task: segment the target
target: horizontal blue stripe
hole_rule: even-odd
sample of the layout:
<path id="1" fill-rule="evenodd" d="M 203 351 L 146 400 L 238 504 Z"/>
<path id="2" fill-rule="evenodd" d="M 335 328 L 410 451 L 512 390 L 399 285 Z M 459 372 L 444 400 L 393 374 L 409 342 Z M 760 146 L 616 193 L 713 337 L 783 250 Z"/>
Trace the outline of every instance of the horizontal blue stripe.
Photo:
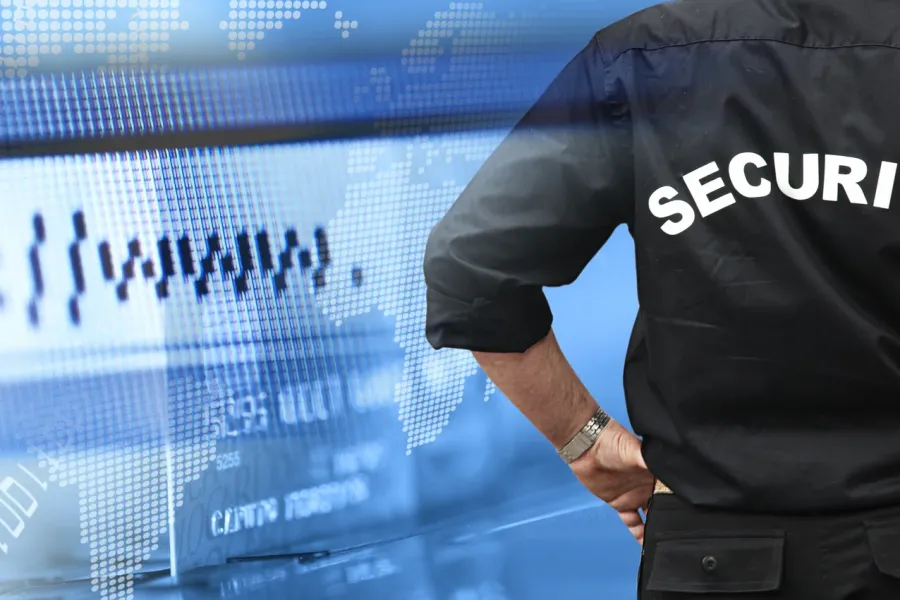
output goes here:
<path id="1" fill-rule="evenodd" d="M 465 65 L 428 73 L 412 73 L 402 65 L 375 68 L 363 63 L 349 63 L 133 72 L 88 72 L 73 74 L 39 75 L 0 82 L 0 140 L 5 146 L 41 141 L 63 141 L 124 136 L 164 134 L 325 123 L 388 121 L 401 126 L 404 119 L 423 119 L 440 126 L 441 118 L 525 110 L 538 96 L 569 56 L 545 52 L 540 56 L 500 56 L 472 57 Z"/>

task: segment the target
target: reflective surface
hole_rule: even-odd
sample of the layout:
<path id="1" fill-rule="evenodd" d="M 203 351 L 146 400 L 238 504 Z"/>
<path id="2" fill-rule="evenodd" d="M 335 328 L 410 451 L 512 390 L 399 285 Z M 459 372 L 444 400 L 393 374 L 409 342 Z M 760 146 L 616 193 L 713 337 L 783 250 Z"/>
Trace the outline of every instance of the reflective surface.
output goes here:
<path id="1" fill-rule="evenodd" d="M 526 600 L 600 598 L 612 600 L 634 598 L 640 549 L 611 511 L 573 483 L 543 495 L 520 496 L 473 513 L 462 521 L 445 523 L 426 533 L 407 537 L 399 530 L 392 541 L 316 554 L 313 548 L 302 548 L 297 558 L 270 558 L 198 570 L 182 575 L 177 583 L 164 572 L 146 574 L 134 586 L 134 597 L 158 600 L 321 598 L 333 599 L 436 600 Z M 95 597 L 103 581 L 74 583 L 7 590 L 3 596 L 32 600 L 71 600 Z"/>
<path id="2" fill-rule="evenodd" d="M 425 293 L 420 267 L 427 233 L 502 134 L 486 132 L 346 142 L 20 159 L 0 162 L 0 202 L 12 227 L 0 228 L 0 252 L 9 257 L 0 273 L 8 304 L 0 312 L 0 548 L 0 582 L 118 578 L 115 587 L 99 591 L 100 600 L 127 598 L 134 576 L 164 567 L 183 572 L 300 543 L 345 547 L 353 536 L 381 542 L 380 527 L 430 525 L 511 495 L 556 488 L 567 470 L 541 437 L 495 390 L 467 351 L 432 351 L 424 337 Z M 557 336 L 589 388 L 612 415 L 622 420 L 621 363 L 635 309 L 632 244 L 623 230 L 573 288 L 552 295 Z M 414 169 L 417 152 L 437 170 Z"/>
<path id="3" fill-rule="evenodd" d="M 501 535 L 455 545 L 424 531 L 498 526 L 573 506 L 563 488 L 572 476 L 546 443 L 498 393 L 466 351 L 433 352 L 424 337 L 425 292 L 420 265 L 427 234 L 521 113 L 598 28 L 640 6 L 632 1 L 367 2 L 348 0 L 0 0 L 0 148 L 19 157 L 0 161 L 0 585 L 0 592 L 27 581 L 86 580 L 81 592 L 99 600 L 126 600 L 136 593 L 188 595 L 229 585 L 236 590 L 270 580 L 326 597 L 336 571 L 365 597 L 389 597 L 376 587 L 422 591 L 418 597 L 480 597 L 446 590 L 451 580 L 468 589 L 514 589 L 514 582 L 484 565 L 509 565 L 516 577 L 557 579 L 568 567 L 569 545 L 595 531 L 587 526 L 554 531 L 558 543 L 541 543 L 539 528 L 507 543 Z M 621 384 L 622 358 L 636 309 L 633 246 L 624 230 L 615 236 L 571 290 L 550 290 L 557 337 L 585 384 L 615 418 L 625 421 Z M 272 553 L 298 543 L 314 549 L 377 543 L 392 559 L 347 573 L 324 562 L 269 577 L 258 564 L 217 573 L 230 583 L 183 583 L 183 593 L 145 578 L 164 569 L 184 576 L 247 554 Z M 612 534 L 599 545 L 600 562 L 620 560 L 633 541 Z M 631 570 L 611 569 L 603 584 L 631 586 Z"/>

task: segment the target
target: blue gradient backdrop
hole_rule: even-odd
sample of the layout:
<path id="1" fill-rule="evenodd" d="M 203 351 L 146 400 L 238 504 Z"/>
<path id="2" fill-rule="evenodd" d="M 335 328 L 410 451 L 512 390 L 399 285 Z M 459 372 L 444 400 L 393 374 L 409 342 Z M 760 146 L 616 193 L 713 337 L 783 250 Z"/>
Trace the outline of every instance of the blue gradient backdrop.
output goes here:
<path id="1" fill-rule="evenodd" d="M 598 503 L 579 487 L 554 452 L 494 388 L 465 352 L 433 352 L 423 339 L 424 291 L 420 268 L 426 235 L 517 118 L 597 29 L 646 5 L 638 2 L 405 1 L 171 0 L 0 0 L 0 142 L 9 154 L 0 164 L 0 581 L 84 579 L 103 600 L 133 597 L 140 573 L 169 569 L 178 574 L 239 557 L 382 542 L 452 525 L 530 519 Z M 548 290 L 561 345 L 588 387 L 614 417 L 627 422 L 621 384 L 623 355 L 637 307 L 632 240 L 620 229 L 572 287 Z M 639 550 L 610 510 L 591 523 L 597 567 L 612 590 L 632 590 Z M 116 149 L 141 135 L 187 133 L 200 149 Z M 551 572 L 566 559 L 549 551 L 541 566 Z M 251 143 L 262 127 L 270 143 Z"/>

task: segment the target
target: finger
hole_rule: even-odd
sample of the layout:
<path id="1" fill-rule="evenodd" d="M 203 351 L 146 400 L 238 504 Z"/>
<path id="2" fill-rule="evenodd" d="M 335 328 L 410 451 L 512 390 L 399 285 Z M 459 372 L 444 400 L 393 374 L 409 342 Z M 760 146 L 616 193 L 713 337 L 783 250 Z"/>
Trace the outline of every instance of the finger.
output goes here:
<path id="1" fill-rule="evenodd" d="M 643 545 L 644 533 L 644 525 L 640 525 L 639 527 L 629 528 L 629 531 L 636 541 L 641 545 Z"/>
<path id="2" fill-rule="evenodd" d="M 643 543 L 644 527 L 644 522 L 638 511 L 629 511 L 625 512 L 617 512 L 620 518 L 629 530 L 632 535 L 639 543 Z"/>
<path id="3" fill-rule="evenodd" d="M 629 527 L 636 527 L 643 524 L 644 522 L 637 510 L 632 511 L 618 511 L 618 515 L 625 525 Z"/>

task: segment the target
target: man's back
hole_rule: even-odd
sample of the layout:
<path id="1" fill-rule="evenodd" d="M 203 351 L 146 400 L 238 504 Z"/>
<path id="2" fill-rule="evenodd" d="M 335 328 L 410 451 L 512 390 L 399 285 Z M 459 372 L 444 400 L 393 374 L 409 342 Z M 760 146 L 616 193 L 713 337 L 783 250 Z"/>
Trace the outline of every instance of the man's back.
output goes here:
<path id="1" fill-rule="evenodd" d="M 522 352 L 547 334 L 552 318 L 540 288 L 571 283 L 617 225 L 626 222 L 635 240 L 640 309 L 626 360 L 625 387 L 630 417 L 651 471 L 690 504 L 746 510 L 798 512 L 842 510 L 900 504 L 900 192 L 893 196 L 900 157 L 900 119 L 894 111 L 900 85 L 900 4 L 887 0 L 684 0 L 654 7 L 604 29 L 566 69 L 493 156 L 432 234 L 424 265 L 429 288 L 428 336 L 433 345 L 499 353 Z"/>
<path id="2" fill-rule="evenodd" d="M 890 1 L 688 0 L 650 9 L 597 34 L 633 126 L 635 205 L 631 229 L 635 240 L 641 310 L 626 365 L 626 388 L 634 429 L 646 435 L 644 453 L 654 473 L 695 504 L 801 511 L 883 505 L 900 501 L 900 194 L 892 198 L 900 152 L 900 115 L 895 111 L 900 84 L 900 6 Z"/>

